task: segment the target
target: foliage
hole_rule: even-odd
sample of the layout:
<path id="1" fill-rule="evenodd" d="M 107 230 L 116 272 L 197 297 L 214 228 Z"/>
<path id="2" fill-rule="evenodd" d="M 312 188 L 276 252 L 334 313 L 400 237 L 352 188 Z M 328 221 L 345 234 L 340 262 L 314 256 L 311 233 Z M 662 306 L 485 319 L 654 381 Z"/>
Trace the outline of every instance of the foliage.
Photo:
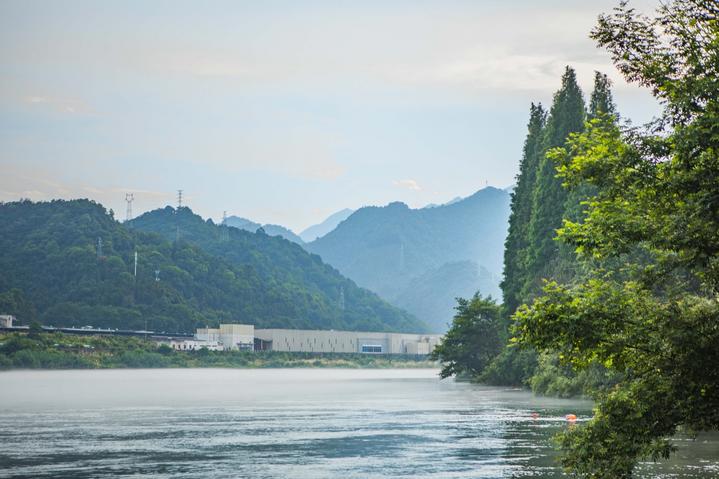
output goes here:
<path id="1" fill-rule="evenodd" d="M 492 385 L 513 386 L 519 387 L 528 386 L 538 367 L 538 357 L 535 350 L 528 348 L 519 348 L 512 344 L 506 344 L 499 354 L 493 359 L 489 365 L 477 378 L 481 382 Z"/>
<path id="2" fill-rule="evenodd" d="M 581 122 L 585 116 L 581 90 L 577 86 L 575 72 L 568 67 L 562 79 L 562 87 L 555 95 L 548 119 L 541 105 L 532 105 L 523 155 L 512 200 L 509 229 L 505 244 L 504 261 L 504 277 L 501 285 L 504 299 L 503 312 L 505 336 L 508 342 L 510 335 L 511 316 L 518 306 L 531 300 L 538 293 L 543 277 L 577 280 L 584 274 L 582 265 L 575 261 L 573 250 L 554 241 L 556 228 L 560 228 L 562 217 L 581 221 L 584 215 L 585 202 L 596 193 L 593 186 L 583 183 L 568 191 L 561 187 L 562 180 L 556 176 L 553 146 L 564 146 L 567 136 L 584 128 Z M 570 368 L 551 367 L 551 361 L 540 359 L 532 348 L 520 347 L 509 343 L 480 378 L 483 382 L 517 386 L 530 386 L 536 393 L 556 395 L 589 394 L 588 384 L 602 385 L 602 382 L 576 376 Z M 616 120 L 616 110 L 610 88 L 611 84 L 606 75 L 596 72 L 594 86 L 590 99 L 588 118 L 611 115 Z"/>
<path id="3" fill-rule="evenodd" d="M 26 324 L 35 318 L 44 324 L 63 326 L 92 326 L 125 329 L 149 329 L 172 332 L 190 332 L 199 326 L 230 322 L 246 322 L 262 327 L 288 327 L 329 329 L 423 331 L 423 325 L 408 314 L 389 305 L 370 292 L 359 288 L 319 259 L 283 239 L 229 228 L 229 241 L 221 242 L 221 227 L 206 222 L 184 207 L 180 214 L 184 240 L 175 242 L 156 234 L 141 231 L 140 219 L 129 228 L 115 221 L 101 205 L 87 200 L 35 202 L 28 201 L 0 204 L 0 223 L 4 227 L 0 239 L 0 306 Z M 150 214 L 158 230 L 174 232 L 177 219 L 173 208 Z M 344 287 L 346 309 L 341 309 L 338 297 Z M 137 276 L 133 275 L 135 250 L 138 254 Z"/>
<path id="4" fill-rule="evenodd" d="M 525 261 L 529 244 L 529 224 L 531 219 L 536 177 L 542 150 L 543 131 L 546 120 L 546 114 L 541 104 L 536 105 L 532 104 L 530 110 L 530 117 L 528 125 L 528 132 L 514 190 L 512 194 L 508 234 L 505 241 L 504 258 L 504 276 L 501 286 L 503 294 L 505 317 L 511 315 L 522 302 L 521 293 L 527 274 Z"/>
<path id="5" fill-rule="evenodd" d="M 567 264 L 559 261 L 559 245 L 554 239 L 556 229 L 561 226 L 567 199 L 567 192 L 562 186 L 562 181 L 557 177 L 554 161 L 545 153 L 553 148 L 563 146 L 570 133 L 583 131 L 586 114 L 582 91 L 578 86 L 575 71 L 568 66 L 562 78 L 562 86 L 556 93 L 543 130 L 543 150 L 536 174 L 533 191 L 533 201 L 527 235 L 528 246 L 525 255 L 524 283 L 521 294 L 523 301 L 527 301 L 540 291 L 541 279 L 561 275 L 567 276 Z"/>
<path id="6" fill-rule="evenodd" d="M 443 363 L 440 376 L 444 378 L 454 375 L 466 375 L 475 376 L 481 373 L 489 364 L 494 357 L 498 355 L 502 348 L 500 315 L 502 310 L 491 297 L 484 298 L 478 294 L 469 300 L 461 298 L 457 298 L 456 314 L 450 328 L 443 338 L 442 343 L 435 347 L 431 355 L 432 359 L 439 360 Z"/>
<path id="7" fill-rule="evenodd" d="M 544 351 L 557 351 L 562 362 L 582 371 L 599 362 L 622 377 L 618 385 L 602 395 L 593 419 L 587 425 L 570 429 L 562 438 L 565 467 L 592 478 L 631 477 L 638 458 L 666 458 L 673 449 L 668 439 L 680 428 L 696 431 L 719 429 L 719 286 L 719 74 L 719 5 L 701 0 L 678 0 L 659 7 L 657 18 L 645 18 L 623 3 L 613 15 L 602 16 L 592 36 L 609 50 L 626 79 L 650 87 L 665 108 L 661 120 L 648 129 L 623 132 L 606 116 L 592 120 L 586 132 L 572 137 L 565 151 L 554 156 L 567 186 L 587 182 L 598 188 L 583 222 L 565 221 L 559 237 L 576 248 L 579 258 L 590 266 L 586 278 L 572 284 L 547 283 L 542 296 L 516 313 L 520 341 Z"/>

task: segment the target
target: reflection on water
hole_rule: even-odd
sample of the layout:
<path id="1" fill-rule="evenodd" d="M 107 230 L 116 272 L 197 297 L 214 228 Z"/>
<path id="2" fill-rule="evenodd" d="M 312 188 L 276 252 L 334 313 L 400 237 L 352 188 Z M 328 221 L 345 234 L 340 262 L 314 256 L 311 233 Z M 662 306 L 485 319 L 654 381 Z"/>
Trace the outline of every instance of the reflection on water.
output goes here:
<path id="1" fill-rule="evenodd" d="M 0 477 L 147 477 L 340 478 L 407 477 L 454 478 L 561 477 L 551 446 L 551 435 L 567 426 L 563 415 L 574 412 L 582 420 L 590 416 L 590 402 L 535 398 L 525 392 L 437 380 L 436 370 L 247 370 L 191 369 L 175 370 L 26 371 L 0 373 Z M 661 468 L 644 466 L 645 477 L 715 477 L 719 475 L 718 438 L 706 436 L 681 449 L 679 458 Z"/>

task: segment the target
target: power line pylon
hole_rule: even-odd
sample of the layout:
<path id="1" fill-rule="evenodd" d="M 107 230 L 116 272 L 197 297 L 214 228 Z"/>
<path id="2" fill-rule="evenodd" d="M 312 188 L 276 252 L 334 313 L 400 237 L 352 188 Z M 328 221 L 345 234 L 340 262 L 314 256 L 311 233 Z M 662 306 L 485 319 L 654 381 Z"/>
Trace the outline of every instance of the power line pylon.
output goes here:
<path id="1" fill-rule="evenodd" d="M 125 200 L 127 204 L 126 215 L 126 222 L 129 222 L 132 218 L 132 203 L 134 200 L 134 194 L 132 193 L 127 193 L 125 196 Z"/>

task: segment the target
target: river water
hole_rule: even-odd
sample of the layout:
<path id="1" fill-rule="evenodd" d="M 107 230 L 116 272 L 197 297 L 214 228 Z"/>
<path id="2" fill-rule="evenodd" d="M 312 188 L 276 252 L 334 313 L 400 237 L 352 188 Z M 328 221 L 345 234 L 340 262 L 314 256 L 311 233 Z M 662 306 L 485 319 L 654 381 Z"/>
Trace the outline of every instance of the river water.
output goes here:
<path id="1" fill-rule="evenodd" d="M 585 421 L 591 414 L 591 402 L 538 398 L 524 391 L 480 386 L 437 379 L 437 370 L 261 369 L 168 369 L 158 370 L 20 371 L 0 373 L 0 477 L 57 478 L 135 477 L 170 478 L 416 478 L 562 478 L 550 438 L 568 425 L 563 416 L 572 412 Z M 679 439 L 680 452 L 671 462 L 659 466 L 642 464 L 640 477 L 702 478 L 719 477 L 719 437 L 704 435 L 695 440 Z"/>

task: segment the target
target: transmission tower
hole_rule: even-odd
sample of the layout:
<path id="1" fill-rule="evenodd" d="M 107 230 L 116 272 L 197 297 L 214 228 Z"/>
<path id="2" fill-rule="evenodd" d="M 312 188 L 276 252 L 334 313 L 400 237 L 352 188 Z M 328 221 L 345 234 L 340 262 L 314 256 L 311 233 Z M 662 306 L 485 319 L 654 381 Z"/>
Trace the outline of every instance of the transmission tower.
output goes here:
<path id="1" fill-rule="evenodd" d="M 340 289 L 339 302 L 339 308 L 342 310 L 346 309 L 345 308 L 345 299 L 344 288 L 343 285 Z"/>
<path id="2" fill-rule="evenodd" d="M 182 197 L 183 191 L 182 189 L 178 189 L 177 199 L 176 220 L 176 242 L 179 242 L 181 234 L 180 231 L 180 223 L 179 214 L 182 207 Z"/>
<path id="3" fill-rule="evenodd" d="M 126 215 L 126 222 L 129 222 L 132 218 L 132 203 L 134 200 L 134 194 L 132 193 L 127 193 L 125 196 L 125 200 L 127 204 Z"/>
<path id="4" fill-rule="evenodd" d="M 400 245 L 400 249 L 399 266 L 400 271 L 404 271 L 405 267 L 405 247 L 403 241 Z"/>
<path id="5" fill-rule="evenodd" d="M 97 246 L 96 250 L 97 254 L 97 258 L 100 259 L 103 257 L 102 246 L 102 238 L 100 237 L 98 237 L 97 242 Z"/>

